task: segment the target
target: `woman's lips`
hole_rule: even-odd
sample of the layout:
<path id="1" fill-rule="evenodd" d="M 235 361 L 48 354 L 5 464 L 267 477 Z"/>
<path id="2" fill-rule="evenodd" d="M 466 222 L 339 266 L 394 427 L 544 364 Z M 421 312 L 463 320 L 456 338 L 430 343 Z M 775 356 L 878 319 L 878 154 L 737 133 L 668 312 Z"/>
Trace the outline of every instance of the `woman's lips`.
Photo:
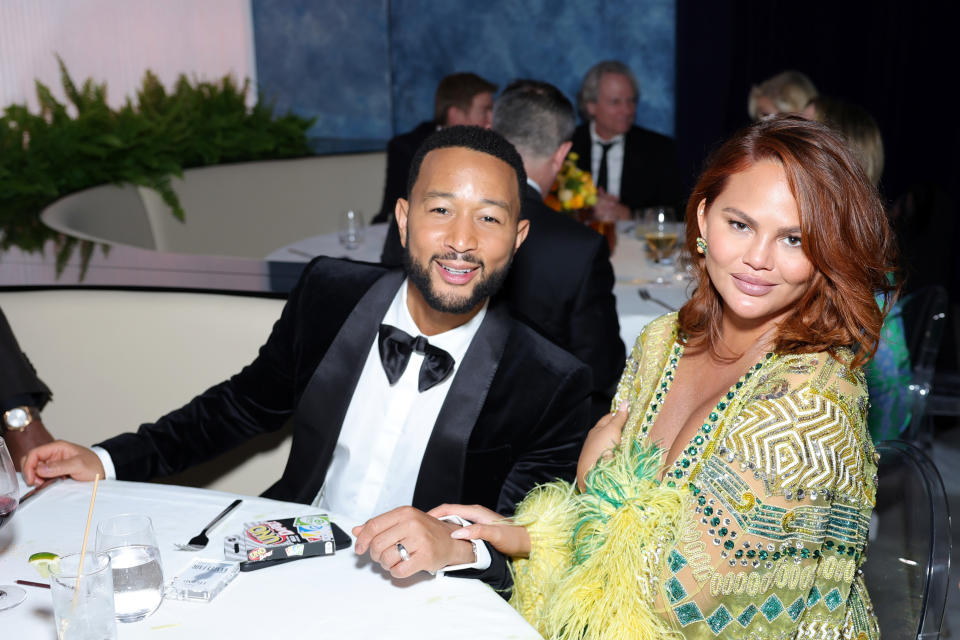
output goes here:
<path id="1" fill-rule="evenodd" d="M 755 296 L 760 296 L 765 295 L 771 291 L 776 285 L 761 279 L 739 274 L 733 274 L 732 276 L 735 286 L 742 292 L 748 295 Z"/>

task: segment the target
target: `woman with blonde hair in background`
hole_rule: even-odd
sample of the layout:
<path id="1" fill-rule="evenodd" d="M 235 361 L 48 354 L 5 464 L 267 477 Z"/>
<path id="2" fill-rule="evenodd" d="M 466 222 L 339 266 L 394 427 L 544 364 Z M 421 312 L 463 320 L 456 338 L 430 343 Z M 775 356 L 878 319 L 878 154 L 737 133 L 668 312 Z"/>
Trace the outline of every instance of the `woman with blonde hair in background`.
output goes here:
<path id="1" fill-rule="evenodd" d="M 781 113 L 790 114 L 800 114 L 804 109 L 818 94 L 817 90 L 812 81 L 803 73 L 793 70 L 786 70 L 752 87 L 748 99 L 748 110 L 751 120 L 755 121 L 765 119 Z"/>

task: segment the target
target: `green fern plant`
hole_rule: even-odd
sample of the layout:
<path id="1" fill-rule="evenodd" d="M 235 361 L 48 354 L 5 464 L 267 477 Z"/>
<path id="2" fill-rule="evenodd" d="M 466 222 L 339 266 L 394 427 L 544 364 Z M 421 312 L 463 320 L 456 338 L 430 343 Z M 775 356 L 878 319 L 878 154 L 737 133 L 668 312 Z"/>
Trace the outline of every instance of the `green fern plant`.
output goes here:
<path id="1" fill-rule="evenodd" d="M 123 107 L 112 110 L 107 103 L 107 86 L 88 79 L 78 88 L 58 56 L 62 85 L 69 104 L 60 103 L 43 83 L 35 83 L 40 109 L 34 114 L 24 105 L 8 106 L 0 119 L 0 249 L 15 246 L 30 252 L 40 252 L 53 239 L 59 268 L 65 265 L 79 241 L 59 235 L 40 221 L 39 214 L 48 204 L 70 193 L 101 184 L 135 184 L 155 189 L 181 221 L 186 216 L 170 183 L 174 176 L 182 177 L 183 169 L 222 163 L 296 157 L 312 155 L 306 133 L 314 121 L 291 114 L 275 118 L 271 107 L 260 100 L 252 109 L 245 104 L 250 82 L 239 86 L 229 75 L 216 82 L 189 81 L 183 74 L 169 93 L 150 70 L 146 71 L 135 103 L 129 99 Z M 80 243 L 84 266 L 94 250 L 90 243 Z"/>

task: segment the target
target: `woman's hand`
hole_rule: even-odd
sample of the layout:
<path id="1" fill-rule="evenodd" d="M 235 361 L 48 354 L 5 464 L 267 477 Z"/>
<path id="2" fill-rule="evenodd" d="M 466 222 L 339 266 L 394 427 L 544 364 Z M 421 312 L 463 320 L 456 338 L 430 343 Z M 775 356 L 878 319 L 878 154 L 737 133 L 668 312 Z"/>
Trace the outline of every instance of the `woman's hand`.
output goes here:
<path id="1" fill-rule="evenodd" d="M 450 534 L 452 538 L 466 540 L 481 539 L 489 543 L 502 554 L 512 557 L 528 557 L 530 550 L 530 537 L 525 527 L 508 523 L 506 518 L 491 510 L 479 505 L 443 504 L 429 511 L 428 515 L 438 518 L 448 515 L 457 515 L 476 524 L 455 530 Z"/>
<path id="2" fill-rule="evenodd" d="M 620 442 L 623 428 L 629 414 L 629 408 L 627 403 L 623 403 L 616 413 L 607 414 L 589 431 L 579 458 L 577 472 L 577 480 L 578 486 L 581 491 L 585 488 L 585 477 L 589 471 L 593 469 L 599 459 L 613 450 Z"/>

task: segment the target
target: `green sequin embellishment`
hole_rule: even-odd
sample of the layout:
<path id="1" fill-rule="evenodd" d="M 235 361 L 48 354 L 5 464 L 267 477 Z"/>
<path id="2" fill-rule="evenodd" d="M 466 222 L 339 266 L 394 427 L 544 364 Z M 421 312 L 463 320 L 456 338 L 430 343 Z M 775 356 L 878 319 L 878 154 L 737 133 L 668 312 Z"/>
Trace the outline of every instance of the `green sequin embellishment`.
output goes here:
<path id="1" fill-rule="evenodd" d="M 699 608 L 696 604 L 691 602 L 674 608 L 674 612 L 676 615 L 679 622 L 683 627 L 695 622 L 703 620 L 703 616 Z"/>
<path id="2" fill-rule="evenodd" d="M 782 603 L 778 597 L 774 594 L 768 598 L 760 608 L 761 613 L 771 622 L 779 616 L 783 612 L 784 608 Z"/>

